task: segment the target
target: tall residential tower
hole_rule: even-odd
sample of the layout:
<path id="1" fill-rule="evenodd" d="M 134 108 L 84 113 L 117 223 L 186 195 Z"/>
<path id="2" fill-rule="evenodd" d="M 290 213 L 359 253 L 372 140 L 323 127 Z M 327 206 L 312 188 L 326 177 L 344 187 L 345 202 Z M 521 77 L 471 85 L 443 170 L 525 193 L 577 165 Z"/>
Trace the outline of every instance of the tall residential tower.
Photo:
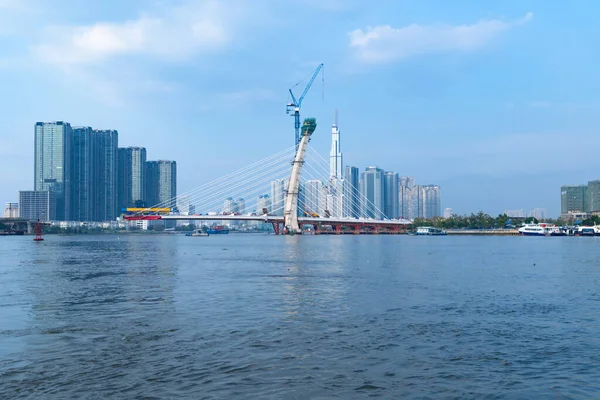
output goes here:
<path id="1" fill-rule="evenodd" d="M 343 179 L 343 172 L 342 168 L 343 162 L 340 144 L 340 132 L 338 124 L 338 113 L 336 108 L 335 115 L 335 121 L 332 127 L 332 141 L 330 153 L 330 178 Z"/>

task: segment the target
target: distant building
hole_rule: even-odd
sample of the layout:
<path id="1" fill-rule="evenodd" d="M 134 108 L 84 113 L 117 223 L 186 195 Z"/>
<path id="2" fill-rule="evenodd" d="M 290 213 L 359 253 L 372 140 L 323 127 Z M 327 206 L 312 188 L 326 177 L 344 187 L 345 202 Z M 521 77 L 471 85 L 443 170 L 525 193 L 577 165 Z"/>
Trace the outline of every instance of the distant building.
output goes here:
<path id="1" fill-rule="evenodd" d="M 524 218 L 526 217 L 525 212 L 523 209 L 518 209 L 520 210 L 504 210 L 504 214 L 505 214 L 510 218 Z"/>
<path id="2" fill-rule="evenodd" d="M 561 214 L 564 214 L 576 212 L 589 212 L 588 201 L 588 185 L 563 185 L 561 188 Z"/>
<path id="3" fill-rule="evenodd" d="M 326 187 L 324 188 L 326 193 L 324 197 L 325 197 L 325 208 L 330 216 L 335 217 L 342 217 L 343 212 L 344 194 L 343 180 L 335 177 L 331 177 L 327 183 Z"/>
<path id="4" fill-rule="evenodd" d="M 229 197 L 224 200 L 223 208 L 222 212 L 224 213 L 222 214 L 229 214 L 236 213 L 237 211 L 237 205 L 236 203 L 232 197 Z"/>
<path id="5" fill-rule="evenodd" d="M 336 178 L 340 180 L 343 178 L 343 172 L 342 168 L 343 164 L 343 158 L 341 150 L 340 141 L 340 131 L 338 125 L 338 115 L 336 109 L 335 117 L 335 121 L 332 127 L 332 141 L 330 153 L 330 178 Z"/>
<path id="6" fill-rule="evenodd" d="M 93 130 L 96 142 L 96 159 L 94 163 L 96 186 L 96 193 L 94 197 L 95 209 L 94 221 L 114 221 L 120 213 L 118 206 L 118 132 L 115 130 Z"/>
<path id="7" fill-rule="evenodd" d="M 305 182 L 304 186 L 305 196 L 304 206 L 302 211 L 309 214 L 313 214 L 324 215 L 324 210 L 326 206 L 326 194 L 324 186 L 320 180 L 310 180 Z"/>
<path id="8" fill-rule="evenodd" d="M 359 184 L 359 168 L 351 166 L 346 166 L 344 170 L 344 216 L 355 218 L 359 218 L 361 214 Z"/>
<path id="9" fill-rule="evenodd" d="M 271 213 L 279 216 L 283 216 L 284 210 L 284 201 L 287 190 L 289 184 L 287 179 L 279 179 L 271 182 Z"/>
<path id="10" fill-rule="evenodd" d="M 442 216 L 441 211 L 441 191 L 439 185 L 425 185 L 421 186 L 423 202 L 423 211 L 422 216 L 425 218 L 433 218 Z"/>
<path id="11" fill-rule="evenodd" d="M 117 203 L 117 161 L 118 133 L 114 130 L 95 130 L 90 127 L 73 127 L 72 132 L 72 145 L 70 153 L 71 161 L 71 202 L 70 221 L 110 221 L 115 220 L 118 214 Z"/>
<path id="12" fill-rule="evenodd" d="M 361 178 L 359 183 L 361 196 L 361 200 L 362 216 L 368 218 L 379 219 L 383 219 L 384 197 L 384 171 L 381 169 L 374 166 L 366 167 L 365 171 L 361 174 Z"/>
<path id="13" fill-rule="evenodd" d="M 70 220 L 75 221 L 93 221 L 96 208 L 95 199 L 97 192 L 96 183 L 97 181 L 94 156 L 96 148 L 92 127 L 72 127 L 73 134 L 72 149 L 72 161 L 73 175 L 71 195 L 71 215 Z"/>
<path id="14" fill-rule="evenodd" d="M 18 218 L 19 216 L 19 208 L 18 203 L 14 203 L 8 202 L 5 207 L 4 214 L 4 218 Z"/>
<path id="15" fill-rule="evenodd" d="M 593 181 L 589 181 L 587 187 L 588 187 L 587 194 L 587 209 L 583 210 L 592 213 L 596 213 L 600 212 L 600 180 L 595 180 Z"/>
<path id="16" fill-rule="evenodd" d="M 547 212 L 545 208 L 535 208 L 531 211 L 530 216 L 539 220 L 543 220 L 547 219 Z"/>
<path id="17" fill-rule="evenodd" d="M 451 218 L 453 214 L 453 209 L 451 208 L 445 208 L 444 210 L 443 217 L 447 219 L 447 218 Z"/>
<path id="18" fill-rule="evenodd" d="M 271 200 L 269 194 L 265 194 L 258 197 L 256 205 L 256 214 L 261 215 L 265 214 L 266 209 L 266 213 L 270 213 L 271 209 Z"/>
<path id="19" fill-rule="evenodd" d="M 57 193 L 54 191 L 47 190 L 43 191 L 19 191 L 19 217 L 31 220 L 52 221 L 57 220 Z"/>
<path id="20" fill-rule="evenodd" d="M 384 173 L 384 208 L 383 210 L 386 217 L 390 219 L 398 219 L 400 216 L 399 205 L 400 207 L 399 194 L 399 179 L 398 174 L 394 172 L 389 171 Z"/>
<path id="21" fill-rule="evenodd" d="M 72 172 L 70 151 L 72 147 L 72 128 L 68 122 L 60 121 L 56 122 L 36 122 L 34 138 L 34 190 L 38 192 L 49 191 L 54 192 L 56 210 L 51 214 L 58 220 L 65 221 L 71 219 L 71 186 Z M 27 207 L 25 212 L 32 211 Z"/>
<path id="22" fill-rule="evenodd" d="M 180 215 L 191 215 L 195 213 L 191 211 L 194 207 L 190 204 L 190 199 L 189 195 L 182 195 L 177 198 L 177 211 L 178 209 Z"/>
<path id="23" fill-rule="evenodd" d="M 145 180 L 145 192 L 144 200 L 147 206 L 151 207 L 155 206 L 172 208 L 176 207 L 177 195 L 177 167 L 175 161 L 160 160 L 156 161 L 148 161 L 145 163 L 146 169 L 144 176 Z"/>
<path id="24" fill-rule="evenodd" d="M 400 217 L 406 219 L 413 219 L 417 216 L 413 211 L 414 207 L 413 205 L 415 201 L 414 178 L 410 177 L 403 176 L 399 178 L 399 185 L 398 189 L 399 211 Z"/>
<path id="25" fill-rule="evenodd" d="M 118 185 L 118 205 L 119 211 L 123 208 L 141 206 L 146 206 L 146 190 L 145 186 L 146 182 L 145 178 L 146 166 L 146 149 L 142 147 L 128 147 L 126 148 L 118 148 L 118 175 L 117 179 Z"/>

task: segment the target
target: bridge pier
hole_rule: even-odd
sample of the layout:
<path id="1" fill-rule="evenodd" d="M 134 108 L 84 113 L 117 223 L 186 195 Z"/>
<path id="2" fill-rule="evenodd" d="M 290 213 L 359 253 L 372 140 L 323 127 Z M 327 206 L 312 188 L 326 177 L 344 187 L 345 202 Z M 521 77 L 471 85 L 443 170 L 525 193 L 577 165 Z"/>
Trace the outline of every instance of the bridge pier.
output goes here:
<path id="1" fill-rule="evenodd" d="M 302 127 L 302 137 L 299 144 L 293 164 L 287 192 L 284 201 L 284 229 L 285 233 L 302 234 L 298 219 L 298 199 L 299 193 L 300 177 L 307 145 L 313 132 L 316 128 L 316 121 L 312 118 L 306 118 Z"/>
<path id="2" fill-rule="evenodd" d="M 280 230 L 280 222 L 276 221 L 272 221 L 271 223 L 273 227 L 275 235 L 280 235 L 281 231 Z"/>

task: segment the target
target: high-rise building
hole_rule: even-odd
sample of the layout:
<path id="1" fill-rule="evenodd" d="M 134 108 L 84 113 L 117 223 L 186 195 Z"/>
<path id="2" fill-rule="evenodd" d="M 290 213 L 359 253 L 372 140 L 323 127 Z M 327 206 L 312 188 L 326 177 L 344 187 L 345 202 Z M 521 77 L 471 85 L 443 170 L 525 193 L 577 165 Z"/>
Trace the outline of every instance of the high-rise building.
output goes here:
<path id="1" fill-rule="evenodd" d="M 121 215 L 122 210 L 132 206 L 131 195 L 131 151 L 127 148 L 118 148 L 117 157 L 117 191 L 118 211 Z"/>
<path id="2" fill-rule="evenodd" d="M 70 152 L 71 162 L 71 220 L 80 221 L 112 221 L 118 216 L 117 201 L 117 161 L 118 133 L 114 130 L 94 130 L 89 127 L 74 127 L 73 130 L 72 147 Z"/>
<path id="3" fill-rule="evenodd" d="M 68 122 L 60 121 L 56 122 L 36 122 L 35 126 L 34 141 L 34 191 L 51 191 L 55 193 L 56 205 L 55 220 L 69 220 L 71 209 L 71 183 L 72 173 L 71 166 L 72 128 Z"/>
<path id="4" fill-rule="evenodd" d="M 94 220 L 99 221 L 113 221 L 119 215 L 118 202 L 118 132 L 115 130 L 94 130 L 93 132 L 97 148 L 95 152 L 96 156 L 96 160 L 94 164 L 94 175 L 96 190 L 94 198 L 95 208 L 95 213 Z"/>
<path id="5" fill-rule="evenodd" d="M 525 212 L 523 209 L 514 209 L 512 210 L 504 210 L 504 214 L 505 214 L 510 218 L 524 218 L 526 217 Z"/>
<path id="6" fill-rule="evenodd" d="M 264 215 L 266 213 L 270 213 L 271 209 L 271 202 L 270 197 L 267 193 L 258 197 L 256 205 L 256 213 L 260 215 Z"/>
<path id="7" fill-rule="evenodd" d="M 340 132 L 338 124 L 338 114 L 336 109 L 335 116 L 335 121 L 332 127 L 332 141 L 330 153 L 330 178 L 336 178 L 341 180 L 343 177 L 343 172 L 342 168 L 343 162 L 340 144 Z"/>
<path id="8" fill-rule="evenodd" d="M 229 214 L 236 213 L 237 211 L 237 205 L 233 198 L 229 197 L 224 200 L 223 209 L 223 214 Z"/>
<path id="9" fill-rule="evenodd" d="M 561 214 L 580 212 L 589 212 L 588 201 L 588 185 L 563 185 L 561 188 Z"/>
<path id="10" fill-rule="evenodd" d="M 56 213 L 57 211 L 57 194 L 55 191 L 46 190 L 42 191 L 19 191 L 19 217 L 31 220 L 51 221 L 57 219 Z"/>
<path id="11" fill-rule="evenodd" d="M 145 180 L 146 158 L 146 149 L 142 147 L 129 147 L 131 154 L 131 200 L 134 205 L 146 205 L 145 195 L 146 193 L 145 188 L 146 178 Z"/>
<path id="12" fill-rule="evenodd" d="M 19 216 L 19 207 L 18 203 L 7 202 L 5 207 L 4 214 L 4 218 L 18 218 Z"/>
<path id="13" fill-rule="evenodd" d="M 125 148 L 118 148 L 118 175 L 117 179 L 118 187 L 118 209 L 140 206 L 143 207 L 147 206 L 146 198 L 146 181 L 145 177 L 146 167 L 146 149 L 142 147 L 129 147 Z"/>
<path id="14" fill-rule="evenodd" d="M 399 208 L 400 204 L 399 199 L 399 179 L 398 174 L 394 172 L 389 171 L 384 173 L 384 208 L 383 210 L 386 217 L 390 219 L 398 219 L 400 216 Z"/>
<path id="15" fill-rule="evenodd" d="M 441 198 L 440 187 L 437 185 L 422 185 L 423 201 L 423 218 L 433 218 L 441 216 Z"/>
<path id="16" fill-rule="evenodd" d="M 271 213 L 275 215 L 282 216 L 284 212 L 284 203 L 285 197 L 289 184 L 287 179 L 279 179 L 271 182 Z"/>
<path id="17" fill-rule="evenodd" d="M 377 219 L 383 219 L 384 197 L 384 171 L 381 169 L 374 166 L 370 166 L 361 174 L 361 178 L 359 183 L 361 196 L 362 214 L 365 217 Z"/>
<path id="18" fill-rule="evenodd" d="M 346 166 L 344 170 L 344 216 L 355 218 L 359 218 L 361 215 L 359 184 L 359 168 L 351 166 Z"/>
<path id="19" fill-rule="evenodd" d="M 443 217 L 447 219 L 447 218 L 451 218 L 453 214 L 453 209 L 451 208 L 445 208 Z"/>
<path id="20" fill-rule="evenodd" d="M 193 215 L 192 208 L 193 207 L 190 203 L 190 199 L 189 195 L 182 195 L 177 197 L 177 209 L 181 216 L 182 215 Z"/>
<path id="21" fill-rule="evenodd" d="M 401 218 L 408 219 L 413 219 L 416 217 L 412 212 L 413 207 L 415 201 L 414 178 L 410 177 L 403 176 L 399 178 L 398 196 L 399 202 L 399 213 Z"/>
<path id="22" fill-rule="evenodd" d="M 537 219 L 538 220 L 545 220 L 547 217 L 547 212 L 545 208 L 535 208 L 531 211 L 530 216 Z"/>
<path id="23" fill-rule="evenodd" d="M 596 213 L 600 212 L 600 180 L 595 180 L 593 181 L 589 181 L 587 187 L 588 187 L 587 192 L 587 212 Z"/>
<path id="24" fill-rule="evenodd" d="M 157 206 L 174 208 L 176 205 L 176 161 L 157 160 L 159 161 L 146 161 L 145 182 L 146 193 L 144 197 L 147 207 Z"/>
<path id="25" fill-rule="evenodd" d="M 73 130 L 72 150 L 71 154 L 72 158 L 72 184 L 71 193 L 72 197 L 71 202 L 71 220 L 76 221 L 91 221 L 95 220 L 95 214 L 96 206 L 95 197 L 97 193 L 96 182 L 97 184 L 96 169 L 97 148 L 93 131 L 91 127 L 74 127 Z"/>
<path id="26" fill-rule="evenodd" d="M 310 215 L 315 214 L 324 215 L 324 210 L 326 206 L 326 194 L 324 186 L 320 180 L 309 180 L 304 183 L 305 198 L 302 211 Z"/>

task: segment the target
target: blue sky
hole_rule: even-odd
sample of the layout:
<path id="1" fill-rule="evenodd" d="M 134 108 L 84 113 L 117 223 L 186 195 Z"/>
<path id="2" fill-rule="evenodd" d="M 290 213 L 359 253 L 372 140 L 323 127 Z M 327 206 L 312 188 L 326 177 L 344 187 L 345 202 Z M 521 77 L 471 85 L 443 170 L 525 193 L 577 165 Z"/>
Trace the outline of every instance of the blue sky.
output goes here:
<path id="1" fill-rule="evenodd" d="M 0 0 L 0 184 L 0 201 L 16 201 L 18 189 L 31 189 L 33 178 L 33 126 L 36 121 L 63 120 L 102 129 L 118 129 L 121 146 L 145 145 L 150 159 L 175 159 L 178 163 L 180 193 L 288 147 L 293 141 L 293 120 L 284 113 L 288 88 L 313 70 L 321 62 L 325 63 L 325 85 L 316 82 L 304 103 L 302 117 L 315 116 L 319 124 L 312 143 L 324 157 L 328 154 L 334 109 L 338 107 L 345 163 L 362 168 L 369 164 L 415 177 L 418 184 L 441 184 L 443 207 L 451 207 L 460 214 L 480 210 L 495 214 L 507 209 L 543 207 L 556 216 L 560 209 L 559 186 L 565 183 L 581 183 L 600 178 L 600 141 L 597 136 L 600 81 L 597 74 L 600 2 L 582 0 L 570 3 L 533 0 L 448 1 L 444 0 L 378 0 L 214 1 L 206 0 L 152 1 Z"/>

